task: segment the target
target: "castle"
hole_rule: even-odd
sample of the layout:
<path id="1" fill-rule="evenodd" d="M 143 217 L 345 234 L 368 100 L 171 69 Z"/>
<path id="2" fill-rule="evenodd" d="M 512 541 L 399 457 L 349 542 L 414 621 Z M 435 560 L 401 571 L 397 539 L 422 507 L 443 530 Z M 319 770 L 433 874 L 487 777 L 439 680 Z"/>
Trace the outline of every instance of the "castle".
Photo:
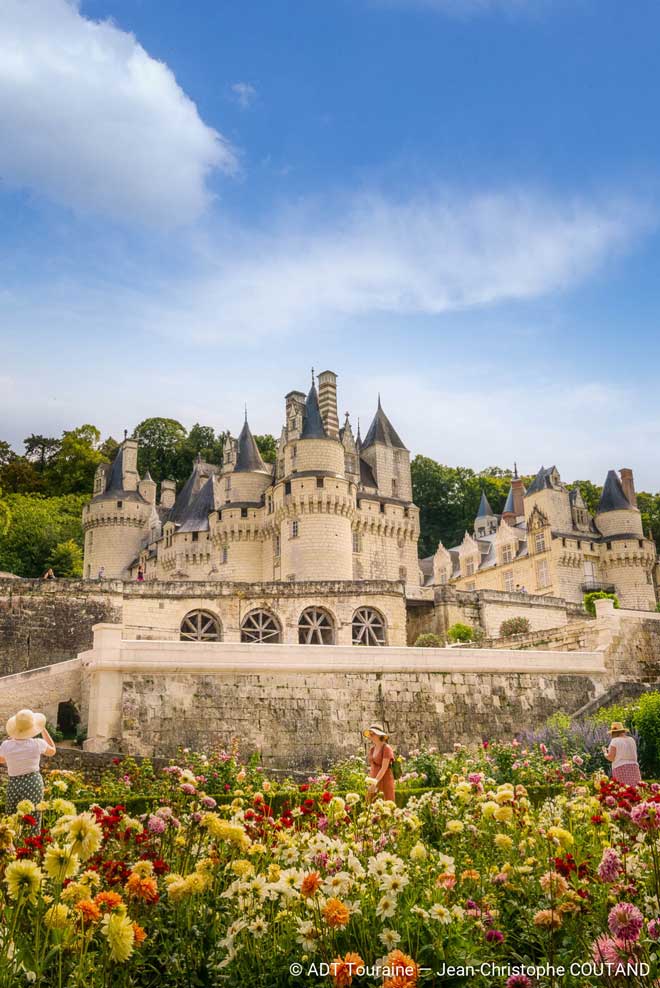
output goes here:
<path id="1" fill-rule="evenodd" d="M 461 544 L 449 549 L 440 544 L 434 556 L 420 561 L 426 585 L 454 584 L 457 588 L 469 591 L 488 589 L 557 597 L 579 603 L 586 592 L 601 590 L 616 593 L 622 607 L 643 610 L 655 609 L 656 601 L 653 573 L 658 558 L 652 537 L 645 537 L 637 504 L 632 469 L 609 470 L 595 516 L 591 516 L 578 489 L 568 490 L 554 466 L 540 469 L 527 491 L 516 470 L 502 514 L 496 516 L 483 492 L 472 535 L 467 531 Z"/>
<path id="2" fill-rule="evenodd" d="M 403 645 L 424 628 L 438 628 L 436 609 L 446 590 L 500 592 L 522 616 L 540 596 L 580 604 L 587 590 L 605 589 L 616 592 L 623 607 L 644 610 L 655 609 L 655 544 L 644 536 L 630 469 L 609 472 L 595 517 L 591 517 L 579 492 L 566 489 L 556 468 L 541 468 L 527 491 L 516 470 L 502 515 L 495 514 L 483 494 L 472 534 L 466 533 L 461 545 L 448 549 L 440 544 L 434 556 L 418 560 L 419 512 L 413 501 L 409 452 L 379 403 L 365 439 L 353 434 L 348 415 L 340 428 L 337 407 L 337 375 L 324 370 L 308 392 L 292 391 L 285 396 L 284 422 L 273 465 L 264 463 L 246 418 L 238 438 L 227 438 L 220 466 L 196 459 L 189 478 L 178 493 L 172 480 L 162 480 L 159 493 L 150 475 L 138 476 L 138 441 L 126 437 L 112 463 L 97 468 L 92 499 L 83 509 L 84 579 L 144 580 L 143 593 L 125 604 L 125 618 L 138 638 L 275 643 Z"/>

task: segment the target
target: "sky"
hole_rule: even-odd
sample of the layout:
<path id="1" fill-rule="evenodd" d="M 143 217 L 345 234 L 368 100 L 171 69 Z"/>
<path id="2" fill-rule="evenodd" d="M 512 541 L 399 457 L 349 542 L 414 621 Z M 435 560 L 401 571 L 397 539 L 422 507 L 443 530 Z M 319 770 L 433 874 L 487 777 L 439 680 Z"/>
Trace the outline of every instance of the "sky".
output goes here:
<path id="1" fill-rule="evenodd" d="M 339 411 L 367 431 L 380 392 L 384 408 L 411 452 L 474 468 L 517 465 L 525 473 L 556 463 L 564 479 L 603 480 L 608 469 L 631 466 L 639 489 L 660 490 L 658 364 L 660 353 L 660 127 L 658 123 L 660 5 L 654 0 L 288 0 L 0 0 L 0 436 L 20 450 L 29 433 L 53 435 L 88 421 L 117 438 L 148 416 L 161 415 L 239 432 L 246 402 L 253 432 L 280 434 L 286 392 L 309 387 L 312 368 L 338 373 Z"/>

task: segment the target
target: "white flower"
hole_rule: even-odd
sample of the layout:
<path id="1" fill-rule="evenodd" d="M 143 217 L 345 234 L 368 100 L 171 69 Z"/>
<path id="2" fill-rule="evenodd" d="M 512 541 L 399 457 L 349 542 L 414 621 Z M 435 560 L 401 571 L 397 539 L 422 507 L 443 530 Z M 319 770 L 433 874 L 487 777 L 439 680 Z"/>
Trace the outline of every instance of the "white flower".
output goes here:
<path id="1" fill-rule="evenodd" d="M 387 951 L 392 951 L 397 945 L 401 941 L 401 937 L 397 931 L 385 927 L 379 936 L 379 939 Z"/>
<path id="2" fill-rule="evenodd" d="M 438 903 L 437 903 L 430 907 L 429 914 L 431 918 L 445 925 L 451 924 L 452 916 L 449 910 L 444 906 Z"/>
<path id="3" fill-rule="evenodd" d="M 376 915 L 382 918 L 388 918 L 394 916 L 396 909 L 396 897 L 390 894 L 386 894 L 380 899 L 376 908 Z"/>
<path id="4" fill-rule="evenodd" d="M 268 928 L 268 923 L 263 917 L 257 916 L 249 925 L 249 929 L 254 937 L 259 938 L 265 934 Z"/>
<path id="5" fill-rule="evenodd" d="M 379 886 L 382 890 L 390 892 L 396 895 L 402 891 L 409 881 L 406 875 L 394 873 L 394 874 L 382 876 L 379 882 Z"/>

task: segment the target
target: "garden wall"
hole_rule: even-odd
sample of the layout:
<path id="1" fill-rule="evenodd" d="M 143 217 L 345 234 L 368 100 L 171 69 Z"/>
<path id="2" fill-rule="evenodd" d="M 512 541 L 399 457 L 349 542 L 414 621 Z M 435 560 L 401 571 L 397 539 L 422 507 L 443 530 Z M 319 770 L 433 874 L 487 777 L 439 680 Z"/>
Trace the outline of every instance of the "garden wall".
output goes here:
<path id="1" fill-rule="evenodd" d="M 179 744 L 197 749 L 228 745 L 234 736 L 242 738 L 245 750 L 261 751 L 264 763 L 272 767 L 313 768 L 354 752 L 363 728 L 375 719 L 385 722 L 402 751 L 432 743 L 443 749 L 488 737 L 509 736 L 523 726 L 540 725 L 554 710 L 577 710 L 607 687 L 603 654 L 429 649 L 208 643 L 121 641 L 121 629 L 107 625 L 96 628 L 95 649 L 80 656 L 89 691 L 88 750 L 117 750 L 138 754 L 172 754 Z"/>

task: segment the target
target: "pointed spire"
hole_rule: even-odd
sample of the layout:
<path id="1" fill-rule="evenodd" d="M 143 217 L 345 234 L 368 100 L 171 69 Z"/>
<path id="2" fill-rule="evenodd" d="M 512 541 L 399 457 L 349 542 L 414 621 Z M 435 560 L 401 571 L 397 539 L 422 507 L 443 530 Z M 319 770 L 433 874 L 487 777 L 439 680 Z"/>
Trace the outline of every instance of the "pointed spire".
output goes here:
<path id="1" fill-rule="evenodd" d="M 320 411 L 318 396 L 313 377 L 313 369 L 312 372 L 312 384 L 305 403 L 304 422 L 300 439 L 322 439 L 327 438 L 327 436 Z"/>
<path id="2" fill-rule="evenodd" d="M 362 442 L 360 424 L 360 418 L 358 417 L 357 423 L 357 427 L 356 444 L 358 449 L 362 446 Z"/>
<path id="3" fill-rule="evenodd" d="M 508 515 L 516 515 L 513 486 L 510 486 L 504 507 L 502 513 L 503 516 Z"/>
<path id="4" fill-rule="evenodd" d="M 518 473 L 517 462 L 514 461 L 514 467 L 513 478 L 517 480 L 518 478 Z"/>
<path id="5" fill-rule="evenodd" d="M 377 411 L 362 445 L 364 449 L 378 442 L 388 446 L 402 449 L 406 448 L 396 431 L 387 417 L 382 407 L 379 392 Z"/>
<path id="6" fill-rule="evenodd" d="M 479 507 L 476 518 L 487 517 L 494 517 L 494 513 L 490 505 L 483 489 L 482 489 Z"/>
<path id="7" fill-rule="evenodd" d="M 143 478 L 143 481 L 146 481 L 153 482 L 153 479 L 151 475 L 149 470 L 147 470 L 147 471 Z"/>
<path id="8" fill-rule="evenodd" d="M 269 472 L 267 467 L 262 458 L 249 426 L 246 413 L 245 421 L 237 442 L 238 448 L 236 463 L 234 467 L 234 472 Z"/>

